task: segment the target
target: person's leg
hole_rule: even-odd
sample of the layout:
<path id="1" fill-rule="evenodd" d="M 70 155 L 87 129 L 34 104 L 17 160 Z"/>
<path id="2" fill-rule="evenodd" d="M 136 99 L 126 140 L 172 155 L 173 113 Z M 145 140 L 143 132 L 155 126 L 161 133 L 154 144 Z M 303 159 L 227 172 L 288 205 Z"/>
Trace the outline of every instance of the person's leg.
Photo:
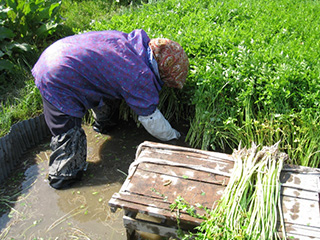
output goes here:
<path id="1" fill-rule="evenodd" d="M 54 188 L 59 189 L 68 187 L 73 183 L 81 179 L 83 173 L 87 166 L 86 160 L 87 150 L 87 145 L 85 132 L 81 127 L 81 119 L 64 114 L 43 98 L 43 104 L 45 120 L 53 136 L 50 145 L 52 152 L 50 156 L 49 169 L 49 174 L 48 178 L 50 186 Z"/>
<path id="2" fill-rule="evenodd" d="M 87 148 L 86 136 L 83 129 L 76 126 L 67 132 L 63 134 L 53 137 L 50 145 L 52 150 L 50 157 L 49 170 L 49 175 L 48 179 L 51 186 L 57 189 L 69 187 L 73 183 L 79 180 L 81 180 L 83 172 L 86 170 L 87 164 L 86 162 Z"/>
<path id="3" fill-rule="evenodd" d="M 111 129 L 117 125 L 118 111 L 120 103 L 120 100 L 111 100 L 108 99 L 104 100 L 104 105 L 100 107 L 93 108 L 92 111 L 94 119 L 93 128 L 96 132 L 102 133 L 106 133 L 111 130 Z"/>

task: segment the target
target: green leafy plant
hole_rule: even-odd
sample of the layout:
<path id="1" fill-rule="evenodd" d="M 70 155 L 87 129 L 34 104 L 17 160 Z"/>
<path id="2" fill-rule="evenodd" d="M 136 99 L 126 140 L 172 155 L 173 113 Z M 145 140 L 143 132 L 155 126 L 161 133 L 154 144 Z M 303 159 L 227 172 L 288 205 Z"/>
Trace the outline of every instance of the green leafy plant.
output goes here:
<path id="1" fill-rule="evenodd" d="M 320 68 L 320 47 L 316 37 L 320 34 L 320 28 L 313 28 L 319 20 L 320 6 L 311 0 L 300 2 L 291 0 L 267 1 L 238 0 L 234 1 L 184 0 L 148 1 L 139 5 L 140 1 L 108 1 L 110 2 L 69 0 L 64 4 L 64 19 L 69 23 L 80 23 L 72 26 L 77 32 L 107 30 L 113 29 L 128 32 L 141 27 L 152 37 L 167 37 L 180 43 L 189 56 L 190 68 L 187 83 L 182 91 L 169 89 L 162 89 L 159 107 L 168 119 L 177 121 L 187 118 L 190 122 L 190 129 L 185 139 L 194 147 L 230 153 L 240 142 L 247 146 L 253 141 L 261 145 L 269 145 L 281 140 L 280 149 L 288 153 L 292 163 L 318 167 L 320 163 L 320 150 L 316 143 L 320 134 L 318 123 L 320 112 L 320 86 L 319 82 Z M 121 112 L 123 118 L 136 117 L 124 105 Z M 12 61 L 8 56 L 13 54 L 9 52 L 0 59 Z M 1 14 L 8 17 L 8 7 L 4 7 Z M 6 30 L 2 36 L 10 36 L 10 32 Z M 103 16 L 101 10 L 111 14 Z M 111 13 L 118 5 L 119 11 Z M 90 10 L 90 6 L 94 3 L 98 4 Z M 18 45 L 23 49 L 27 50 L 24 45 Z M 129 4 L 126 8 L 120 7 Z"/>
<path id="2" fill-rule="evenodd" d="M 28 81 L 31 79 L 30 71 L 38 55 L 38 49 L 43 47 L 50 42 L 50 40 L 60 25 L 59 9 L 62 1 L 51 0 L 49 1 L 43 0 L 1 0 L 0 5 L 0 93 L 1 135 L 5 134 L 13 123 L 35 115 L 40 112 L 41 106 L 41 98 L 36 90 L 27 91 L 35 87 L 34 84 L 29 85 Z"/>
<path id="3" fill-rule="evenodd" d="M 248 146 L 252 140 L 261 145 L 271 145 L 281 140 L 280 149 L 288 153 L 292 163 L 318 167 L 320 163 L 320 153 L 314 142 L 320 130 L 310 126 L 311 122 L 316 124 L 320 114 L 319 108 L 320 90 L 319 78 L 320 70 L 320 47 L 316 37 L 320 34 L 320 29 L 310 27 L 319 21 L 317 17 L 320 13 L 320 6 L 313 1 L 296 2 L 292 0 L 270 1 L 199 1 L 166 0 L 168 1 L 157 1 L 152 4 L 144 4 L 136 8 L 125 9 L 120 13 L 107 20 L 96 21 L 91 25 L 90 30 L 114 29 L 129 32 L 137 28 L 144 28 L 150 37 L 167 37 L 180 43 L 189 56 L 190 70 L 186 85 L 183 90 L 165 95 L 166 99 L 161 106 L 167 117 L 174 114 L 178 116 L 175 120 L 185 116 L 189 117 L 190 127 L 186 139 L 193 147 L 230 153 L 240 142 Z M 166 112 L 167 107 L 173 110 Z"/>
<path id="4" fill-rule="evenodd" d="M 15 31 L 17 38 L 22 38 L 27 40 L 40 38 L 44 39 L 48 36 L 55 32 L 60 21 L 60 17 L 58 14 L 58 12 L 62 1 L 54 0 L 47 1 L 43 0 L 34 0 L 24 1 L 20 0 L 16 1 L 12 0 L 3 0 L 5 3 L 6 9 L 8 9 L 7 14 L 7 20 L 6 25 L 11 29 Z"/>
<path id="5" fill-rule="evenodd" d="M 12 72 L 19 61 L 23 61 L 28 64 L 33 43 L 39 43 L 55 32 L 59 24 L 60 19 L 57 13 L 62 1 L 50 0 L 52 1 L 38 0 L 23 1 L 21 0 L 1 0 L 0 9 L 0 71 L 7 71 Z"/>

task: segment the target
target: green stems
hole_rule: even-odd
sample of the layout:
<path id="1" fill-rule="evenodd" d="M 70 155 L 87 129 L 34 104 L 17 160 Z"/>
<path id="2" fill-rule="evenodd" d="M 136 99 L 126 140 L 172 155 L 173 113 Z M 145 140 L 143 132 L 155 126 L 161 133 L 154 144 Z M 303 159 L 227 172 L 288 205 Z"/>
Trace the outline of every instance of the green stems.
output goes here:
<path id="1" fill-rule="evenodd" d="M 283 225 L 280 198 L 280 175 L 283 163 L 287 158 L 286 154 L 280 153 L 278 147 L 280 142 L 270 147 L 263 147 L 259 152 L 257 147 L 254 143 L 250 149 L 245 148 L 236 150 L 233 153 L 235 164 L 232 175 L 222 197 L 215 208 L 211 211 L 209 219 L 199 228 L 205 235 L 198 234 L 199 239 L 278 239 L 278 231 L 285 231 L 277 226 L 279 220 L 282 227 Z"/>

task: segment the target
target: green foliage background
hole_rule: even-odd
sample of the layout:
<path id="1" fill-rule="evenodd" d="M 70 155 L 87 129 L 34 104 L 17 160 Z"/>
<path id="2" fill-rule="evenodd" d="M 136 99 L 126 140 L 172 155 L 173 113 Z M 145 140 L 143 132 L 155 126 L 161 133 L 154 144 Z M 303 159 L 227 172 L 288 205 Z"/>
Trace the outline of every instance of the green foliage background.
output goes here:
<path id="1" fill-rule="evenodd" d="M 137 28 L 143 28 L 151 37 L 165 37 L 179 42 L 184 48 L 190 58 L 191 68 L 186 87 L 183 92 L 176 92 L 172 109 L 180 111 L 178 115 L 182 116 L 184 112 L 190 112 L 190 106 L 194 106 L 194 115 L 190 118 L 191 126 L 187 139 L 193 146 L 208 149 L 228 151 L 241 143 L 248 146 L 253 141 L 261 145 L 271 145 L 280 140 L 282 150 L 288 152 L 293 162 L 316 167 L 320 164 L 318 143 L 320 132 L 319 120 L 320 82 L 320 60 L 319 22 L 320 6 L 318 1 L 307 0 L 303 1 L 284 0 L 278 1 L 247 0 L 219 1 L 193 0 L 167 0 L 141 6 L 137 9 L 129 9 L 107 21 L 96 21 L 89 30 L 114 29 L 129 32 Z M 189 103 L 183 101 L 184 107 L 177 107 L 181 103 L 182 95 L 192 99 Z"/>
<path id="2" fill-rule="evenodd" d="M 188 54 L 190 62 L 190 71 L 185 88 L 181 91 L 163 89 L 160 108 L 168 118 L 177 121 L 188 118 L 191 126 L 186 139 L 194 147 L 219 151 L 230 152 L 241 143 L 244 146 L 250 146 L 252 141 L 262 146 L 271 145 L 280 140 L 280 149 L 290 154 L 292 163 L 315 167 L 319 167 L 320 155 L 318 144 L 320 137 L 319 115 L 320 109 L 320 72 L 319 68 L 320 42 L 318 38 L 320 31 L 319 17 L 320 9 L 319 1 L 313 0 L 296 1 L 292 0 L 241 0 L 214 1 L 204 0 L 174 0 L 124 1 L 97 1 L 97 5 L 90 10 L 91 1 L 70 0 L 62 3 L 62 19 L 73 30 L 72 34 L 89 31 L 113 29 L 128 32 L 138 28 L 144 29 L 152 37 L 165 37 L 179 42 Z M 129 116 L 128 111 L 123 111 L 123 116 Z M 60 32 L 66 35 L 71 33 L 64 30 Z M 105 17 L 100 11 L 104 9 L 106 13 Z M 125 9 L 120 7 L 126 5 Z"/>
<path id="3" fill-rule="evenodd" d="M 38 115 L 41 111 L 42 104 L 41 97 L 33 82 L 30 71 L 38 56 L 38 50 L 46 46 L 56 38 L 60 36 L 56 33 L 61 30 L 59 10 L 61 5 L 61 1 L 55 0 L 30 0 L 26 1 L 22 0 L 1 0 L 0 3 L 0 137 L 7 133 L 13 123 Z"/>
<path id="4" fill-rule="evenodd" d="M 27 64 L 31 62 L 30 56 L 33 50 L 33 43 L 38 45 L 48 40 L 47 38 L 55 32 L 60 21 L 59 15 L 57 15 L 62 1 L 53 0 L 49 1 L 41 0 L 32 0 L 28 1 L 16 0 L 1 0 L 0 5 L 0 70 L 4 74 L 8 73 L 13 73 L 21 63 Z M 4 85 L 5 77 L 1 75 L 0 83 Z"/>

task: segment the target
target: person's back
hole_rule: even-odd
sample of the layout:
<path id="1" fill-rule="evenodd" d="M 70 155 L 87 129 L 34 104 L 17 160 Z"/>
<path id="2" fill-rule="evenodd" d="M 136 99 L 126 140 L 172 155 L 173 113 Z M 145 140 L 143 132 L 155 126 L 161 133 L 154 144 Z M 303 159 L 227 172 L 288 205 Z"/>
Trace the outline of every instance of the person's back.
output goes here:
<path id="1" fill-rule="evenodd" d="M 83 117 L 86 110 L 99 106 L 103 98 L 116 99 L 124 99 L 131 108 L 139 115 L 148 115 L 154 112 L 159 100 L 158 95 L 162 84 L 158 82 L 149 64 L 147 54 L 148 43 L 150 39 L 143 30 L 136 30 L 128 34 L 116 31 L 111 31 L 91 32 L 64 38 L 54 43 L 45 50 L 36 64 L 32 71 L 35 78 L 35 82 L 43 97 L 64 113 L 68 114 L 75 117 Z"/>

